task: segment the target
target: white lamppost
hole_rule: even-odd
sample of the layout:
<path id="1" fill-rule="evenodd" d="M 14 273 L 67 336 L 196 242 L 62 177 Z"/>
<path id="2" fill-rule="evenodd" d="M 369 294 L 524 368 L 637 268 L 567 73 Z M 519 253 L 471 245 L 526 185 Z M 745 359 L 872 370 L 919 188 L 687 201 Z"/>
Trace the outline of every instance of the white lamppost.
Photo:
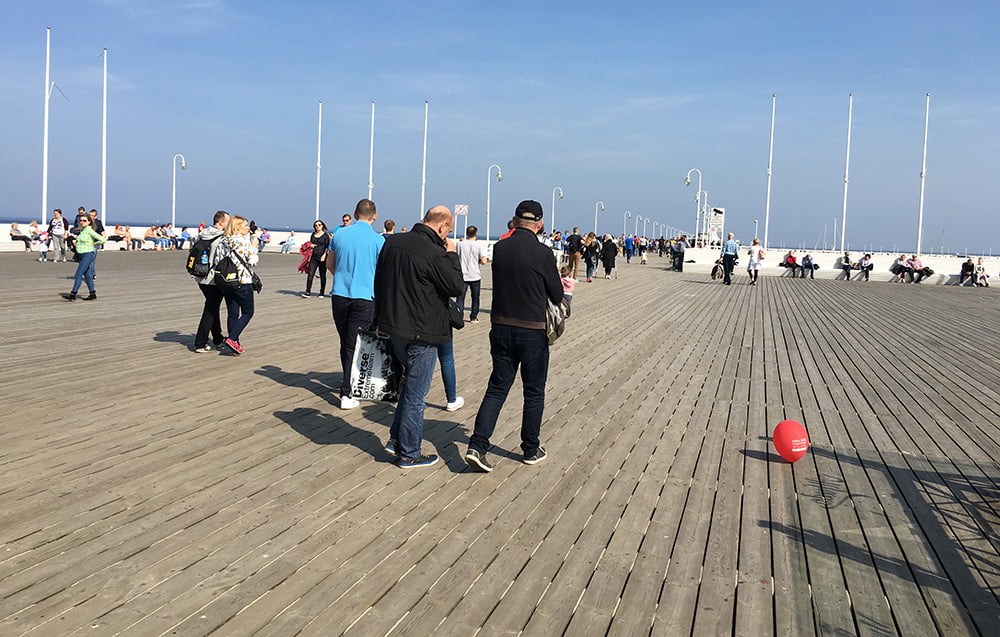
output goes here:
<path id="1" fill-rule="evenodd" d="M 178 153 L 173 156 L 172 161 L 172 200 L 171 223 L 172 226 L 176 225 L 175 214 L 176 216 L 176 170 L 178 165 L 177 163 L 178 157 L 180 160 L 180 169 L 186 169 L 186 160 L 182 154 Z"/>
<path id="2" fill-rule="evenodd" d="M 700 189 L 696 197 L 696 201 L 701 201 L 701 215 L 702 221 L 701 234 L 702 246 L 708 246 L 711 242 L 711 238 L 709 235 L 709 224 L 708 192 Z M 698 232 L 696 229 L 696 244 L 697 242 Z"/>
<path id="3" fill-rule="evenodd" d="M 691 168 L 688 172 L 683 184 L 687 186 L 691 185 L 691 172 L 698 172 L 698 193 L 695 198 L 696 208 L 695 240 L 697 244 L 699 233 L 699 228 L 701 207 L 700 206 L 699 195 L 702 189 L 702 174 L 699 168 Z"/>
<path id="4" fill-rule="evenodd" d="M 605 205 L 603 201 L 597 201 L 595 205 L 595 228 L 594 233 L 597 237 L 598 229 L 598 211 L 605 209 Z"/>
<path id="5" fill-rule="evenodd" d="M 627 220 L 632 218 L 632 213 L 628 210 L 624 212 L 623 221 L 623 235 L 627 235 Z"/>
<path id="6" fill-rule="evenodd" d="M 492 177 L 492 169 L 495 168 L 497 169 L 496 181 L 499 182 L 503 179 L 501 167 L 497 164 L 491 164 L 488 169 L 487 188 L 486 217 L 486 241 L 490 240 L 491 189 Z"/>
<path id="7" fill-rule="evenodd" d="M 656 229 L 659 224 L 658 222 L 654 221 L 652 223 L 652 236 L 655 238 L 657 235 Z"/>
<path id="8" fill-rule="evenodd" d="M 647 222 L 651 221 L 647 218 L 643 218 L 643 235 L 641 236 L 645 237 L 647 236 L 646 231 Z"/>
<path id="9" fill-rule="evenodd" d="M 635 220 L 635 224 L 634 235 L 637 239 L 640 236 L 638 232 L 638 227 L 639 221 L 643 219 L 641 215 L 636 215 Z"/>
<path id="10" fill-rule="evenodd" d="M 557 229 L 555 225 L 555 209 L 556 191 L 558 191 L 558 198 L 562 199 L 564 196 L 562 188 L 557 186 L 553 188 L 552 195 L 551 220 L 550 231 L 556 231 Z"/>
<path id="11" fill-rule="evenodd" d="M 754 226 L 754 238 L 758 238 L 758 221 L 759 220 L 755 219 L 753 220 Z"/>

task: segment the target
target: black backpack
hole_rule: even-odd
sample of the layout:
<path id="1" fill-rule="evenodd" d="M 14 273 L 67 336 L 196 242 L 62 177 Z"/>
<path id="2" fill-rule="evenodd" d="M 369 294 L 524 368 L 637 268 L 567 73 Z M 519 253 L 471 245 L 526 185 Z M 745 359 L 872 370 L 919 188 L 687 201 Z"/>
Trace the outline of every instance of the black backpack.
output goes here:
<path id="1" fill-rule="evenodd" d="M 212 265 L 210 261 L 210 257 L 212 246 L 216 240 L 222 237 L 222 233 L 210 239 L 200 237 L 194 240 L 190 249 L 186 265 L 187 272 L 193 276 L 199 278 L 203 278 L 212 273 Z"/>

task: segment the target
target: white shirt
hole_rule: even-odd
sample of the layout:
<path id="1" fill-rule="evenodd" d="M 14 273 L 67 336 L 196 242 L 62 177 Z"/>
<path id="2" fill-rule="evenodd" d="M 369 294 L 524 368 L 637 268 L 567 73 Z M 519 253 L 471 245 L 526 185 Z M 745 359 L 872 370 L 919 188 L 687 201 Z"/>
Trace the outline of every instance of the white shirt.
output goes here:
<path id="1" fill-rule="evenodd" d="M 469 240 L 467 239 L 460 242 L 455 246 L 460 259 L 464 281 L 481 281 L 480 263 L 482 258 L 486 256 L 486 243 L 476 240 Z"/>

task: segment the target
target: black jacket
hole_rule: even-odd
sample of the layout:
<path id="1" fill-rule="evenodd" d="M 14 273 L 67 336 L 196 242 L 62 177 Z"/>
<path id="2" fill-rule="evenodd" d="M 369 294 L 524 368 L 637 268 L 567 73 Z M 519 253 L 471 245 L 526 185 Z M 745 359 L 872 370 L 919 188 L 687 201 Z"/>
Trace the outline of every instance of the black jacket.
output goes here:
<path id="1" fill-rule="evenodd" d="M 452 339 L 448 310 L 448 299 L 462 294 L 464 283 L 459 259 L 456 253 L 446 251 L 444 242 L 432 229 L 418 222 L 409 233 L 388 235 L 377 262 L 374 284 L 376 321 L 381 331 L 406 340 L 416 340 L 432 344 L 444 343 Z"/>
<path id="2" fill-rule="evenodd" d="M 526 228 L 516 228 L 510 237 L 495 244 L 493 250 L 493 299 L 491 317 L 493 323 L 536 329 L 545 329 L 547 305 L 547 299 L 557 304 L 563 299 L 563 290 L 553 251 L 538 241 L 534 233 Z"/>

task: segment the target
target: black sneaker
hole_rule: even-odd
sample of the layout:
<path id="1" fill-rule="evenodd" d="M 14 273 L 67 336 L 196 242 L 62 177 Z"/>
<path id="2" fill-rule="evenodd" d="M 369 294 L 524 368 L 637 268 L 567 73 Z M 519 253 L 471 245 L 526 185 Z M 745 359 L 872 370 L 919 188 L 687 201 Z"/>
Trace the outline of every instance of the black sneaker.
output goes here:
<path id="1" fill-rule="evenodd" d="M 546 459 L 547 455 L 543 447 L 539 447 L 535 452 L 530 455 L 526 455 L 522 461 L 526 464 L 533 465 L 538 463 Z"/>
<path id="2" fill-rule="evenodd" d="M 389 438 L 388 442 L 385 444 L 384 449 L 389 454 L 398 456 L 397 447 L 398 449 L 398 441 L 393 438 Z"/>
<path id="3" fill-rule="evenodd" d="M 400 468 L 405 469 L 429 466 L 436 464 L 439 459 L 437 455 L 430 454 L 428 455 L 421 455 L 415 458 L 407 459 L 400 457 L 397 458 L 396 463 Z"/>
<path id="4" fill-rule="evenodd" d="M 493 466 L 487 461 L 485 453 L 482 454 L 476 450 L 470 448 L 465 455 L 465 460 L 469 466 L 471 468 L 475 471 L 482 472 L 490 472 L 493 470 Z"/>

